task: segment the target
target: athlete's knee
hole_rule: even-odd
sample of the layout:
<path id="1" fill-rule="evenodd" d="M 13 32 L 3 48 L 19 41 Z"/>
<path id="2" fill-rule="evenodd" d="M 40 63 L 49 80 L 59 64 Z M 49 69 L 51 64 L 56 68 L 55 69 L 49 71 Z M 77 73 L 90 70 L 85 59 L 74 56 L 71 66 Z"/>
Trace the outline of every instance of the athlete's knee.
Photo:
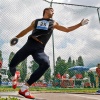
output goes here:
<path id="1" fill-rule="evenodd" d="M 48 59 L 44 59 L 42 62 L 42 66 L 47 68 L 47 70 L 50 66 L 50 60 Z"/>
<path id="2" fill-rule="evenodd" d="M 45 65 L 48 69 L 50 66 L 50 61 L 49 60 L 46 60 L 42 63 L 44 63 L 44 67 Z"/>

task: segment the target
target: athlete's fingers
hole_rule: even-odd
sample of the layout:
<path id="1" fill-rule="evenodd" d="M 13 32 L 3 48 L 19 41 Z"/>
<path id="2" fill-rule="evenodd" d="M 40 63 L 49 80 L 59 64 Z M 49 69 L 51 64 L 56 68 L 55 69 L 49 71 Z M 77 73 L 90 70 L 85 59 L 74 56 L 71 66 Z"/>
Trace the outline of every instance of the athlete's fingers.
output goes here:
<path id="1" fill-rule="evenodd" d="M 82 26 L 88 24 L 89 20 L 87 19 L 82 19 L 81 24 Z"/>

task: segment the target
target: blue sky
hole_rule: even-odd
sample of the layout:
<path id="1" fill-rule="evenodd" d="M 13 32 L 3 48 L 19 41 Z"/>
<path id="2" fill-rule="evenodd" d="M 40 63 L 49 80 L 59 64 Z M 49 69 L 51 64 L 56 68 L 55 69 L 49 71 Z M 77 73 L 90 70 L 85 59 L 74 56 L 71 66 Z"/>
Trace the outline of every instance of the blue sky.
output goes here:
<path id="1" fill-rule="evenodd" d="M 56 60 L 58 56 L 61 56 L 61 58 L 67 60 L 71 55 L 72 59 L 77 59 L 80 54 L 83 58 L 86 66 L 93 64 L 95 65 L 100 62 L 100 24 L 98 19 L 97 10 L 93 8 L 87 8 L 70 6 L 58 5 L 53 5 L 53 6 L 55 13 L 53 17 L 54 20 L 58 22 L 58 23 L 67 27 L 74 25 L 80 22 L 83 18 L 87 18 L 90 20 L 88 25 L 80 27 L 80 28 L 72 32 L 68 33 L 63 32 L 56 30 L 54 30 L 54 35 L 55 41 L 54 39 L 55 45 L 55 58 Z M 42 0 L 1 0 L 0 3 L 0 23 L 1 21 L 0 30 L 1 30 L 0 37 L 0 49 L 2 50 L 3 54 L 4 61 L 3 66 L 7 66 L 8 62 L 8 59 L 10 52 L 17 52 L 25 43 L 29 34 L 31 34 L 31 32 L 19 39 L 19 41 L 17 45 L 11 47 L 9 43 L 10 39 L 17 35 L 18 33 L 30 25 L 32 21 L 36 19 L 37 18 L 41 18 L 42 16 L 42 12 L 45 7 L 49 7 L 49 3 L 45 2 Z M 75 4 L 84 5 L 95 6 L 100 7 L 100 0 L 53 0 L 55 1 L 68 3 Z M 51 67 L 53 66 L 52 43 L 52 38 L 51 38 L 46 46 L 45 51 L 47 55 L 49 55 L 51 63 Z M 29 63 L 32 59 L 29 55 L 28 59 Z"/>

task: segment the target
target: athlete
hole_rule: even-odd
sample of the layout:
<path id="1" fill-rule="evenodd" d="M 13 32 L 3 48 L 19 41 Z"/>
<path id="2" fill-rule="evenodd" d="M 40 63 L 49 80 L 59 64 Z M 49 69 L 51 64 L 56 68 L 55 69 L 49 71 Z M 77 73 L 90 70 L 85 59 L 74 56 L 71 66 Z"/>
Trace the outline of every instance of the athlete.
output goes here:
<path id="1" fill-rule="evenodd" d="M 21 62 L 26 59 L 29 55 L 32 55 L 33 59 L 39 64 L 39 66 L 35 72 L 31 74 L 31 75 L 28 81 L 23 85 L 19 91 L 19 94 L 24 96 L 25 97 L 30 99 L 34 99 L 35 97 L 30 94 L 29 90 L 28 90 L 30 86 L 40 78 L 50 66 L 50 63 L 49 58 L 44 52 L 44 50 L 45 46 L 52 34 L 54 29 L 55 29 L 65 32 L 65 33 L 68 32 L 72 31 L 84 25 L 88 24 L 89 19 L 83 19 L 82 21 L 75 25 L 70 27 L 65 27 L 60 25 L 55 21 L 52 19 L 54 13 L 54 9 L 50 7 L 49 8 L 45 8 L 43 12 L 43 18 L 37 19 L 32 22 L 31 25 L 22 31 L 15 37 L 12 40 L 11 38 L 10 44 L 11 46 L 15 45 L 18 41 L 18 39 L 22 37 L 28 33 L 28 32 L 32 31 L 32 34 L 28 36 L 28 39 L 24 46 L 16 53 L 10 63 L 9 68 L 12 75 L 13 88 L 16 88 L 18 79 L 19 77 L 19 75 L 17 75 L 16 70 L 16 66 Z"/>

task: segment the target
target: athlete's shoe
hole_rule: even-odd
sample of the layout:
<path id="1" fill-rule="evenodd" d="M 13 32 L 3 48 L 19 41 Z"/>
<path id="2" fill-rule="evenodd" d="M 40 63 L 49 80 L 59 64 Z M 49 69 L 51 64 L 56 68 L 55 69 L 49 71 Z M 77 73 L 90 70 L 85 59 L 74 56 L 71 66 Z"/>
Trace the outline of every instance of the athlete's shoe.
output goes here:
<path id="1" fill-rule="evenodd" d="M 18 71 L 16 71 L 15 75 L 12 79 L 12 87 L 14 90 L 17 86 L 17 82 L 20 76 L 20 72 Z"/>
<path id="2" fill-rule="evenodd" d="M 19 93 L 19 94 L 25 97 L 26 98 L 31 99 L 35 99 L 35 97 L 31 95 L 28 89 L 26 89 L 26 90 L 22 92 L 20 88 Z"/>

